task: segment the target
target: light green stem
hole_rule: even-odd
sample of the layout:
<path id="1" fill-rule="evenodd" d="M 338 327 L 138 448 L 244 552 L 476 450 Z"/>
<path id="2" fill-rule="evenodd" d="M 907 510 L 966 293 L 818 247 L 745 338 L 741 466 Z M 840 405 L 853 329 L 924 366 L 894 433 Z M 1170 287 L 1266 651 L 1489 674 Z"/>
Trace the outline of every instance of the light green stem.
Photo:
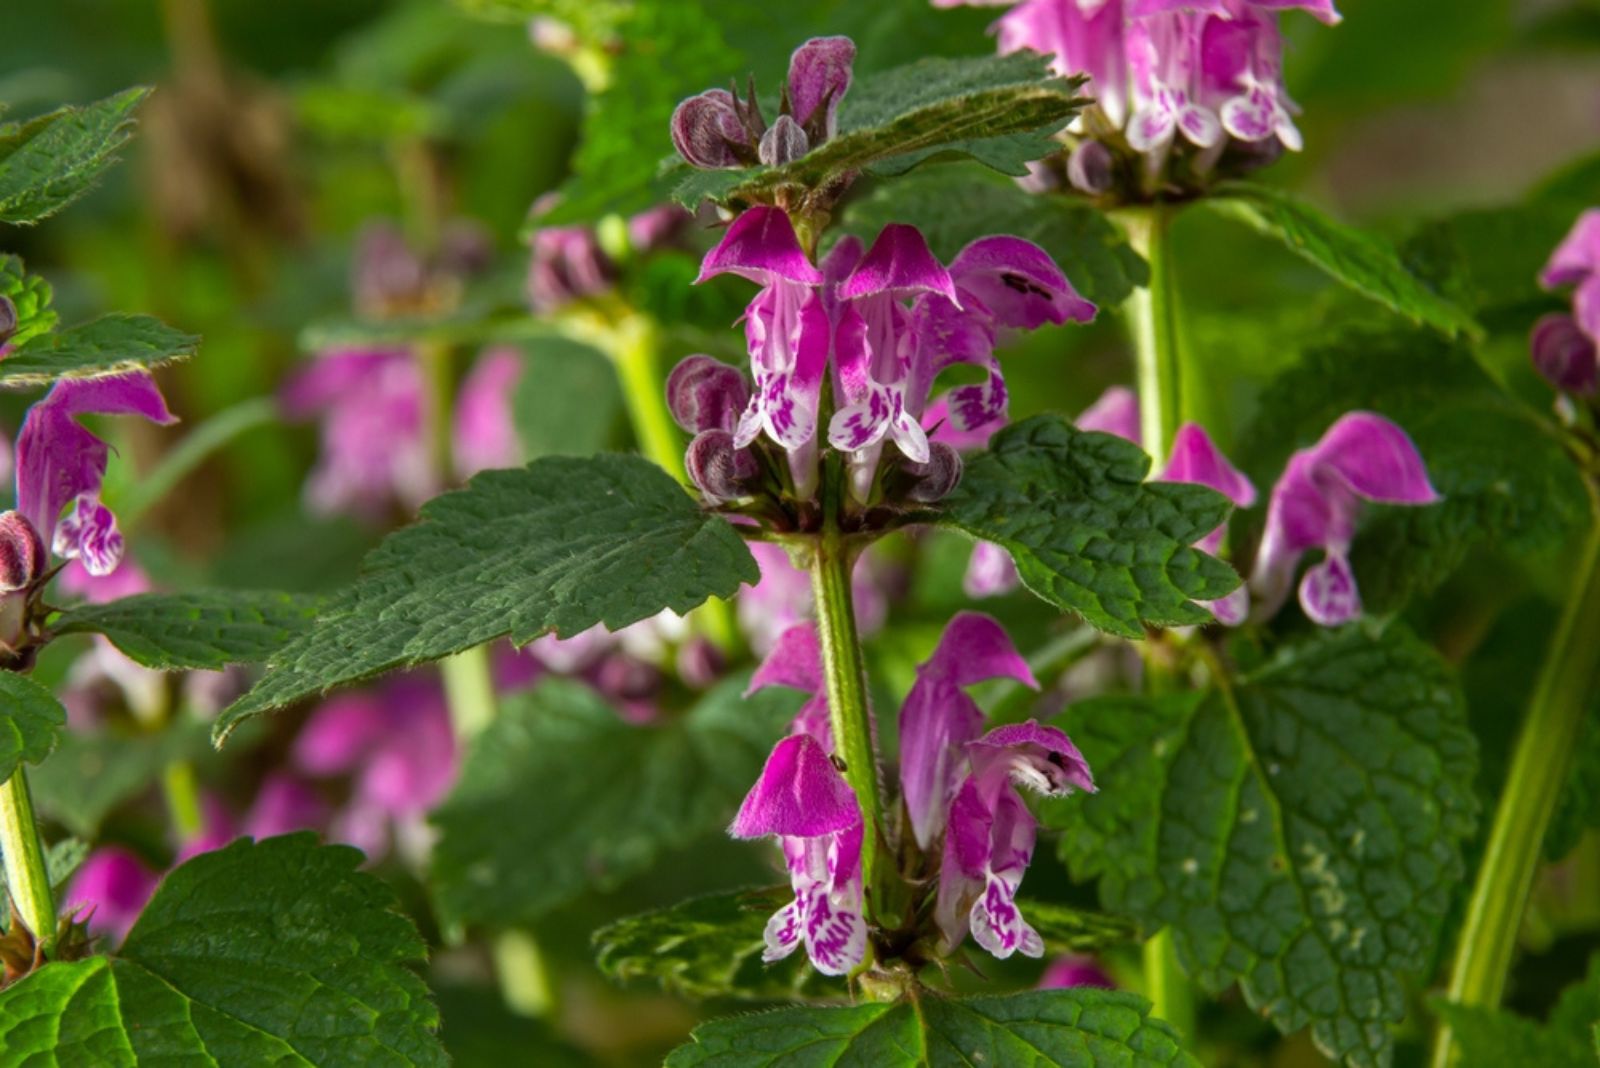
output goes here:
<path id="1" fill-rule="evenodd" d="M 1177 960 L 1176 951 L 1170 927 L 1147 939 L 1142 948 L 1146 994 L 1152 1003 L 1151 1014 L 1170 1023 L 1183 1037 L 1194 1037 L 1195 1011 L 1193 991 Z"/>
<path id="2" fill-rule="evenodd" d="M 489 645 L 479 645 L 441 660 L 439 664 L 452 722 L 458 737 L 463 741 L 469 741 L 492 723 L 497 713 L 497 700 L 493 684 Z"/>
<path id="3" fill-rule="evenodd" d="M 1594 700 L 1594 684 L 1600 664 L 1600 522 L 1590 532 L 1570 585 L 1572 592 L 1551 639 L 1515 748 L 1460 934 L 1447 995 L 1452 1002 L 1491 1009 L 1501 1001 L 1543 849 L 1546 831 L 1565 785 L 1585 715 Z M 1448 1068 L 1458 1056 L 1452 1031 L 1441 1024 L 1434 1050 L 1433 1068 Z"/>
<path id="4" fill-rule="evenodd" d="M 209 457 L 245 432 L 275 422 L 278 417 L 277 405 L 270 398 L 258 397 L 233 405 L 199 424 L 162 457 L 161 461 L 130 490 L 117 505 L 118 522 L 125 534 L 132 530 L 147 511 L 166 497 L 169 492 Z"/>
<path id="5" fill-rule="evenodd" d="M 18 916 L 39 942 L 47 946 L 54 940 L 56 932 L 56 912 L 41 839 L 24 768 L 19 764 L 10 778 L 0 785 L 0 853 L 3 857 L 7 886 Z"/>
<path id="6" fill-rule="evenodd" d="M 491 952 L 502 995 L 508 1008 L 520 1015 L 537 1018 L 550 1017 L 556 1006 L 556 990 L 539 944 L 531 933 L 519 930 L 508 930 L 496 935 L 491 946 Z"/>
<path id="7" fill-rule="evenodd" d="M 162 790 L 180 842 L 188 843 L 199 835 L 203 826 L 203 814 L 193 765 L 188 760 L 177 760 L 168 764 L 163 771 Z"/>
<path id="8" fill-rule="evenodd" d="M 878 770 L 872 739 L 871 716 L 862 651 L 855 623 L 852 589 L 853 554 L 838 530 L 838 516 L 844 500 L 846 476 L 837 454 L 830 454 L 823 477 L 824 530 L 816 542 L 810 572 L 817 617 L 831 727 L 836 756 L 843 761 L 843 775 L 857 797 L 864 824 L 861 871 L 869 893 L 866 909 L 871 916 L 876 910 L 870 893 L 875 881 L 881 811 Z"/>
<path id="9" fill-rule="evenodd" d="M 1124 306 L 1134 342 L 1142 444 L 1158 468 L 1164 461 L 1182 417 L 1183 392 L 1181 319 L 1168 236 L 1172 209 L 1158 205 L 1125 211 L 1120 216 L 1131 246 L 1149 263 L 1149 285 L 1132 291 Z"/>

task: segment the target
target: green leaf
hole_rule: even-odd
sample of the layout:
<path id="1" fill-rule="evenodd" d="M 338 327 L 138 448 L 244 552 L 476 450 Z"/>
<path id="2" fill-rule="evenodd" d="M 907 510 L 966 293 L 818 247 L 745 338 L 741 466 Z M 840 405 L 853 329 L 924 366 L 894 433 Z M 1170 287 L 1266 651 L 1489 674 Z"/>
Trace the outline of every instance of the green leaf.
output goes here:
<path id="1" fill-rule="evenodd" d="M 572 28 L 581 42 L 593 45 L 605 45 L 634 6 L 633 0 L 453 0 L 454 4 L 465 12 L 487 20 L 525 24 L 531 19 L 542 17 L 552 18 Z"/>
<path id="2" fill-rule="evenodd" d="M 1047 58 L 1025 50 L 1011 55 L 955 59 L 931 57 L 859 81 L 841 106 L 839 134 L 791 164 L 748 171 L 695 171 L 674 190 L 674 197 L 693 210 L 703 198 L 726 203 L 771 202 L 782 189 L 791 200 L 795 194 L 833 197 L 841 180 L 860 171 L 883 176 L 898 176 L 931 159 L 970 158 L 1005 175 L 1026 175 L 1026 164 L 1060 148 L 1052 138 L 1087 101 L 1074 95 L 1083 81 L 1050 77 Z"/>
<path id="3" fill-rule="evenodd" d="M 66 723 L 65 710 L 50 690 L 30 678 L 12 671 L 0 671 L 0 783 L 6 782 L 23 762 L 36 764 L 45 759 L 57 746 L 59 729 Z"/>
<path id="4" fill-rule="evenodd" d="M 114 313 L 58 332 L 37 336 L 0 361 L 0 386 L 26 386 L 47 384 L 61 378 L 89 378 L 153 368 L 194 356 L 201 338 L 174 329 L 149 316 Z"/>
<path id="5" fill-rule="evenodd" d="M 907 1001 L 830 1008 L 791 1008 L 712 1021 L 695 1029 L 691 1043 L 674 1051 L 666 1061 L 667 1068 L 692 1068 L 703 1065 L 755 1068 L 784 1065 L 911 1065 L 941 1068 L 977 1065 L 1079 1068 L 1199 1068 L 1199 1062 L 1183 1051 L 1170 1025 L 1148 1016 L 1148 1003 L 1133 994 L 1077 987 L 996 997 L 947 998 L 923 991 Z"/>
<path id="6" fill-rule="evenodd" d="M 1017 905 L 1044 942 L 1050 954 L 1094 953 L 1141 940 L 1137 924 L 1127 918 L 1063 905 L 1058 903 L 1023 899 Z"/>
<path id="7" fill-rule="evenodd" d="M 1412 595 L 1432 588 L 1455 571 L 1473 545 L 1488 544 L 1531 559 L 1562 548 L 1588 521 L 1588 496 L 1555 428 L 1503 392 L 1476 363 L 1467 347 L 1422 330 L 1348 329 L 1306 349 L 1299 364 L 1272 383 L 1262 394 L 1260 416 L 1243 437 L 1239 455 L 1258 486 L 1272 485 L 1294 449 L 1312 444 L 1340 415 L 1355 409 L 1374 411 L 1395 421 L 1412 436 L 1444 501 L 1424 508 L 1373 508 L 1354 548 L 1353 563 L 1369 611 L 1394 612 Z"/>
<path id="8" fill-rule="evenodd" d="M 1310 204 L 1281 190 L 1243 182 L 1220 183 L 1203 202 L 1283 242 L 1285 246 L 1341 283 L 1405 317 L 1451 335 L 1462 333 L 1476 337 L 1482 330 L 1466 310 L 1433 290 L 1406 266 L 1392 245 L 1374 234 L 1335 221 Z"/>
<path id="9" fill-rule="evenodd" d="M 1544 1025 L 1508 1011 L 1456 1004 L 1437 997 L 1429 1000 L 1434 1011 L 1452 1029 L 1460 1051 L 1457 1068 L 1504 1068 L 1511 1065 L 1538 1066 L 1542 1068 L 1595 1068 L 1600 1049 L 1596 1043 L 1596 1028 L 1600 1021 L 1600 956 L 1592 957 L 1586 979 L 1565 989 Z"/>
<path id="10" fill-rule="evenodd" d="M 1239 983 L 1248 1002 L 1287 1033 L 1309 1025 L 1318 1048 L 1355 1066 L 1388 1065 L 1392 1027 L 1408 1006 L 1402 976 L 1421 974 L 1433 963 L 1443 920 L 1465 871 L 1460 846 L 1475 826 L 1475 742 L 1466 724 L 1464 702 L 1447 667 L 1431 649 L 1395 625 L 1384 631 L 1353 624 L 1291 646 L 1220 692 L 1178 694 L 1159 699 L 1109 698 L 1074 704 L 1055 722 L 1073 736 L 1095 772 L 1099 794 L 1042 805 L 1043 820 L 1062 830 L 1061 852 L 1075 878 L 1099 877 L 1102 902 L 1155 928 L 1170 924 L 1184 967 L 1210 992 Z"/>
<path id="11" fill-rule="evenodd" d="M 184 717 L 157 732 L 128 734 L 107 728 L 93 733 L 63 732 L 58 749 L 29 775 L 30 786 L 40 813 L 63 824 L 74 834 L 93 841 L 107 816 L 120 805 L 151 787 L 171 762 L 206 756 L 208 727 Z"/>
<path id="12" fill-rule="evenodd" d="M 64 611 L 50 628 L 57 634 L 101 633 L 126 655 L 147 667 L 165 670 L 217 670 L 232 664 L 260 662 L 309 629 L 319 603 L 318 598 L 268 591 L 215 590 L 175 594 L 149 593 L 98 604 L 85 604 Z"/>
<path id="13" fill-rule="evenodd" d="M 81 108 L 64 108 L 21 124 L 0 124 L 0 222 L 32 224 L 59 211 L 88 192 L 132 135 L 133 111 L 150 90 L 138 86 Z"/>
<path id="14" fill-rule="evenodd" d="M 943 522 L 1010 550 L 1024 584 L 1039 597 L 1111 633 L 1131 638 L 1144 637 L 1144 624 L 1201 624 L 1211 621 L 1210 613 L 1190 600 L 1215 600 L 1238 586 L 1238 577 L 1228 565 L 1190 546 L 1226 520 L 1230 506 L 1220 494 L 1198 485 L 1144 482 L 1151 460 L 1138 446 L 1108 434 L 1080 432 L 1058 416 L 1037 416 L 1007 427 L 993 437 L 989 450 L 968 460 L 962 482 L 944 504 Z"/>
<path id="15" fill-rule="evenodd" d="M 0 993 L 0 1038 L 12 1063 L 124 1065 L 168 1063 L 311 1065 L 444 1065 L 448 1061 L 436 1036 L 438 1015 L 413 967 L 425 958 L 425 945 L 410 920 L 396 911 L 393 893 L 375 877 L 359 871 L 360 852 L 343 846 L 321 846 L 309 832 L 257 842 L 242 838 L 227 848 L 198 856 L 167 876 L 115 958 L 98 957 L 69 964 L 52 963 Z"/>
<path id="16" fill-rule="evenodd" d="M 700 896 L 666 908 L 620 919 L 594 932 L 592 940 L 600 972 L 617 981 L 653 980 L 672 993 L 691 998 L 734 997 L 762 1000 L 795 999 L 815 973 L 801 954 L 771 965 L 762 963 L 765 927 L 772 914 L 794 898 L 790 886 Z"/>
<path id="17" fill-rule="evenodd" d="M 432 817 L 441 834 L 432 855 L 433 885 L 441 914 L 452 922 L 512 926 L 532 920 L 592 887 L 609 889 L 647 868 L 664 851 L 680 847 L 726 823 L 756 778 L 769 751 L 797 706 L 792 693 L 760 694 L 742 699 L 742 680 L 727 680 L 683 717 L 660 724 L 631 725 L 590 689 L 576 682 L 553 679 L 528 694 L 508 699 L 494 723 L 473 742 L 455 790 Z M 502 818 L 505 812 L 520 813 L 515 821 Z"/>
<path id="18" fill-rule="evenodd" d="M 334 597 L 312 627 L 270 660 L 266 676 L 218 719 L 216 735 L 220 742 L 242 719 L 393 668 L 443 657 L 505 635 L 521 645 L 551 630 L 568 637 L 601 622 L 614 631 L 667 608 L 684 614 L 710 596 L 730 597 L 741 583 L 758 581 L 759 569 L 734 528 L 721 517 L 705 513 L 671 477 L 638 456 L 604 455 L 587 458 L 546 457 L 520 469 L 483 472 L 463 488 L 425 504 L 419 522 L 390 536 L 366 558 L 364 575 L 348 591 Z"/>
<path id="19" fill-rule="evenodd" d="M 1035 242 L 1048 252 L 1083 296 L 1105 308 L 1121 303 L 1134 288 L 1148 283 L 1148 267 L 1105 216 L 1087 205 L 1062 197 L 1039 197 L 1028 194 L 1011 181 L 975 166 L 959 164 L 920 171 L 896 182 L 883 184 L 867 197 L 849 203 L 842 220 L 842 231 L 861 237 L 868 245 L 885 224 L 896 221 L 918 226 L 941 261 L 949 262 L 968 242 L 994 234 L 1010 234 Z"/>
<path id="20" fill-rule="evenodd" d="M 1551 862 L 1562 860 L 1575 849 L 1585 831 L 1600 827 L 1600 708 L 1593 707 L 1583 723 L 1568 778 L 1546 833 L 1543 855 Z"/>
<path id="21" fill-rule="evenodd" d="M 1406 264 L 1436 290 L 1492 327 L 1501 321 L 1520 334 L 1528 330 L 1533 313 L 1558 304 L 1556 297 L 1539 287 L 1538 276 L 1546 260 L 1574 222 L 1577 212 L 1562 203 L 1532 203 L 1524 205 L 1465 211 L 1422 225 L 1401 247 Z"/>
<path id="22" fill-rule="evenodd" d="M 51 286 L 41 277 L 27 273 L 20 257 L 4 253 L 0 258 L 0 295 L 11 300 L 17 316 L 17 323 L 8 341 L 14 348 L 23 345 L 31 338 L 54 329 L 59 316 L 50 306 L 53 294 Z"/>
<path id="23" fill-rule="evenodd" d="M 530 460 L 549 455 L 585 456 L 601 451 L 612 441 L 624 409 L 616 372 L 605 356 L 591 347 L 558 336 L 535 340 L 522 347 L 524 365 L 512 399 L 512 417 L 522 444 Z M 571 403 L 574 397 L 585 398 L 581 405 Z"/>

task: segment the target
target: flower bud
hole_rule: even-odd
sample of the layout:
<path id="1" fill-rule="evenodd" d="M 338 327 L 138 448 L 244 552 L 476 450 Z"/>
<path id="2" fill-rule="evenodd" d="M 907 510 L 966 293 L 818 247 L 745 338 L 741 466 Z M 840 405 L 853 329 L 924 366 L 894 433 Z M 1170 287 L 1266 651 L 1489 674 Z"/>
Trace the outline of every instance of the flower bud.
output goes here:
<path id="1" fill-rule="evenodd" d="M 661 685 L 661 671 L 654 665 L 626 653 L 618 652 L 606 657 L 597 668 L 596 685 L 606 695 L 618 700 L 641 699 L 653 696 Z"/>
<path id="2" fill-rule="evenodd" d="M 595 296 L 606 291 L 614 280 L 614 267 L 602 250 L 594 232 L 587 227 L 544 227 L 534 235 L 528 282 L 528 294 L 531 307 L 541 313 L 553 311 L 574 300 Z"/>
<path id="3" fill-rule="evenodd" d="M 725 90 L 710 90 L 680 102 L 673 114 L 670 126 L 672 141 L 680 156 L 692 166 L 703 169 L 739 168 L 750 154 L 746 129 L 740 117 L 732 94 Z"/>
<path id="4" fill-rule="evenodd" d="M 48 558 L 42 539 L 29 521 L 20 512 L 10 510 L 0 513 L 0 592 L 10 592 L 25 589 L 44 573 L 48 565 Z"/>
<path id="5" fill-rule="evenodd" d="M 708 355 L 690 355 L 679 363 L 669 375 L 666 385 L 667 404 L 675 420 L 683 429 L 693 434 L 715 429 L 733 432 L 749 400 L 749 389 L 743 372 Z"/>
<path id="6" fill-rule="evenodd" d="M 759 465 L 754 455 L 747 449 L 739 449 L 734 446 L 732 433 L 721 429 L 708 429 L 698 434 L 690 444 L 685 457 L 685 464 L 691 480 L 712 501 L 725 501 L 748 495 L 745 486 L 759 475 Z"/>
<path id="7" fill-rule="evenodd" d="M 929 444 L 929 460 L 924 463 L 905 463 L 902 470 L 914 480 L 906 493 L 907 499 L 920 503 L 933 503 L 942 499 L 955 489 L 961 478 L 963 467 L 959 453 L 947 443 L 934 441 Z"/>
<path id="8" fill-rule="evenodd" d="M 1537 320 L 1530 337 L 1532 363 L 1541 376 L 1559 391 L 1580 395 L 1589 395 L 1595 393 L 1597 381 L 1597 353 L 1595 343 L 1584 333 L 1576 320 L 1571 315 L 1552 313 Z"/>
<path id="9" fill-rule="evenodd" d="M 679 647 L 676 658 L 677 673 L 683 682 L 694 689 L 707 689 L 721 678 L 727 666 L 725 657 L 715 644 L 701 636 L 692 636 Z"/>
<path id="10" fill-rule="evenodd" d="M 1114 185 L 1113 159 L 1109 149 L 1099 141 L 1090 140 L 1080 143 L 1070 154 L 1067 164 L 1067 178 L 1075 189 L 1088 195 L 1097 196 L 1108 192 Z"/>
<path id="11" fill-rule="evenodd" d="M 0 344 L 7 342 L 15 332 L 18 324 L 18 315 L 15 305 L 8 297 L 0 296 Z"/>
<path id="12" fill-rule="evenodd" d="M 803 157 L 810 150 L 810 143 L 805 130 L 788 115 L 780 115 L 762 137 L 758 149 L 758 159 L 765 166 L 782 166 Z"/>

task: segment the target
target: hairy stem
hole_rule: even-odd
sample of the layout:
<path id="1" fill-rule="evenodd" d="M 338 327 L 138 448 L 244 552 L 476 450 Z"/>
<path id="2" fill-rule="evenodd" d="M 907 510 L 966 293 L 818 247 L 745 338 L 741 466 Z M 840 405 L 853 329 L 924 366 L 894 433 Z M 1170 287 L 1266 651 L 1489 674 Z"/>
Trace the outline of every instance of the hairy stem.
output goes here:
<path id="1" fill-rule="evenodd" d="M 1156 205 L 1144 208 L 1126 210 L 1120 217 L 1131 245 L 1149 264 L 1150 275 L 1148 287 L 1134 289 L 1125 302 L 1125 313 L 1134 342 L 1142 444 L 1158 466 L 1163 462 L 1182 417 L 1183 387 L 1183 353 L 1177 290 L 1168 240 L 1172 209 Z"/>
<path id="2" fill-rule="evenodd" d="M 1600 665 L 1600 521 L 1592 527 L 1571 580 L 1571 594 L 1549 644 L 1514 751 L 1458 941 L 1447 994 L 1451 1001 L 1490 1009 L 1500 1004 L 1543 849 L 1546 831 L 1563 790 Z M 1441 1025 L 1434 1049 L 1433 1068 L 1448 1068 L 1458 1055 L 1451 1029 Z"/>
<path id="3" fill-rule="evenodd" d="M 861 872 L 869 889 L 875 882 L 878 838 L 882 810 L 863 657 L 855 621 L 851 583 L 854 554 L 839 532 L 838 519 L 846 491 L 846 475 L 839 455 L 830 453 L 823 476 L 824 531 L 816 541 L 810 569 L 835 754 L 844 763 L 843 774 L 856 796 L 864 823 Z M 869 890 L 867 905 L 869 914 L 876 910 Z"/>
<path id="4" fill-rule="evenodd" d="M 54 940 L 56 929 L 56 912 L 41 840 L 24 767 L 19 764 L 10 778 L 0 785 L 0 848 L 9 892 L 16 914 L 40 943 L 48 945 Z"/>
<path id="5" fill-rule="evenodd" d="M 452 723 L 459 739 L 469 741 L 492 723 L 497 713 L 497 699 L 493 684 L 489 645 L 479 645 L 441 660 L 439 664 Z"/>

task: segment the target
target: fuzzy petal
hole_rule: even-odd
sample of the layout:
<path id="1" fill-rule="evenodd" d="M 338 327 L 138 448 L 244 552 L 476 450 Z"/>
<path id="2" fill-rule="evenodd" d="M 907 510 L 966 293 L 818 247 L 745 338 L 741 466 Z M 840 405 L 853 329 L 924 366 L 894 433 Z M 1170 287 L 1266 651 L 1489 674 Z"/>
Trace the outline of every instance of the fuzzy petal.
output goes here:
<path id="1" fill-rule="evenodd" d="M 811 38 L 795 50 L 790 60 L 787 85 L 790 104 L 794 121 L 808 128 L 816 127 L 830 138 L 837 130 L 836 112 L 840 103 L 850 87 L 856 50 L 853 41 L 846 36 Z M 825 109 L 820 123 L 814 123 L 814 113 L 820 108 Z"/>
<path id="2" fill-rule="evenodd" d="M 1079 430 L 1109 433 L 1137 444 L 1141 443 L 1139 400 L 1133 390 L 1122 386 L 1113 386 L 1106 389 L 1094 403 L 1077 417 L 1075 424 Z"/>
<path id="3" fill-rule="evenodd" d="M 765 287 L 779 279 L 810 286 L 821 285 L 823 275 L 810 261 L 800 245 L 788 216 L 781 208 L 757 205 L 747 210 L 734 220 L 720 241 L 704 258 L 696 284 L 720 274 L 733 273 Z"/>
<path id="4" fill-rule="evenodd" d="M 1590 208 L 1582 213 L 1572 228 L 1552 254 L 1540 274 L 1539 279 L 1543 287 L 1550 288 L 1576 284 L 1600 270 L 1600 208 Z"/>
<path id="5" fill-rule="evenodd" d="M 914 226 L 890 223 L 884 227 L 862 260 L 840 286 L 838 297 L 843 300 L 855 300 L 879 294 L 901 298 L 921 293 L 937 293 L 959 306 L 960 302 L 951 275 L 931 252 L 921 232 Z"/>
<path id="6" fill-rule="evenodd" d="M 969 294 L 982 303 L 1000 327 L 1033 330 L 1046 323 L 1087 322 L 1094 318 L 1097 306 L 1079 295 L 1048 253 L 1033 243 L 1013 236 L 991 236 L 971 242 L 951 262 L 949 272 L 964 299 Z"/>
<path id="7" fill-rule="evenodd" d="M 1342 553 L 1331 552 L 1323 561 L 1307 569 L 1300 583 L 1299 597 L 1302 608 L 1308 618 L 1321 626 L 1339 626 L 1359 616 L 1362 610 L 1360 594 L 1348 560 Z"/>
<path id="8" fill-rule="evenodd" d="M 854 794 L 817 741 L 806 735 L 789 735 L 775 746 L 755 786 L 746 797 L 729 831 L 734 838 L 753 838 L 767 836 L 815 837 L 840 831 L 861 820 Z"/>
<path id="9" fill-rule="evenodd" d="M 820 649 L 814 624 L 807 622 L 793 625 L 783 632 L 754 674 L 746 691 L 746 696 L 770 686 L 780 686 L 814 694 L 823 691 L 823 679 Z"/>
<path id="10" fill-rule="evenodd" d="M 1010 783 L 1025 786 L 1045 796 L 1065 796 L 1077 790 L 1091 793 L 1097 791 L 1087 762 L 1068 736 L 1060 729 L 1030 721 L 997 727 L 967 746 L 979 792 L 986 800 L 997 795 Z"/>

